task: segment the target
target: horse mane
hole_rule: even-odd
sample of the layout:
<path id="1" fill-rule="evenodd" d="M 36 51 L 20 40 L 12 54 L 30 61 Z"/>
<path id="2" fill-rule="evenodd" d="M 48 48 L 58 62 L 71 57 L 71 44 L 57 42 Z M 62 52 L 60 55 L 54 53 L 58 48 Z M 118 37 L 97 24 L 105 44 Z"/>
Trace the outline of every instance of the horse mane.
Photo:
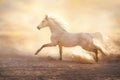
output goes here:
<path id="1" fill-rule="evenodd" d="M 68 26 L 67 22 L 66 24 L 64 20 L 55 16 L 49 16 L 49 19 L 53 21 L 55 24 L 59 25 L 59 28 L 60 26 L 63 30 L 68 31 Z"/>

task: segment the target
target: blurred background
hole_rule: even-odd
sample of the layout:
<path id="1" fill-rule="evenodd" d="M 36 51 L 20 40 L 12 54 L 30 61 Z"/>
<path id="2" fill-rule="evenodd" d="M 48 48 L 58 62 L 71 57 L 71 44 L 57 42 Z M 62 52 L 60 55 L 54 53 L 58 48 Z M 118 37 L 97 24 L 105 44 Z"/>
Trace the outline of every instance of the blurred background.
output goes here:
<path id="1" fill-rule="evenodd" d="M 107 46 L 111 47 L 107 50 L 111 50 L 114 51 L 109 53 L 116 54 L 120 54 L 120 47 L 119 49 L 120 43 L 120 0 L 0 0 L 0 55 L 3 56 L 9 56 L 9 55 L 13 56 L 20 55 L 24 55 L 28 56 L 29 55 L 34 56 L 34 54 L 38 48 L 40 48 L 43 44 L 51 42 L 50 41 L 50 36 L 51 34 L 48 28 L 40 30 L 41 31 L 37 30 L 36 26 L 39 24 L 46 14 L 50 14 L 61 17 L 67 23 L 69 28 L 69 32 L 75 33 L 80 32 L 90 32 L 88 33 L 101 32 L 104 36 L 108 36 L 110 37 L 106 39 Z M 72 53 L 73 53 L 78 56 L 78 55 L 83 57 L 84 58 L 91 59 L 91 55 L 86 54 L 86 52 L 79 47 L 73 47 L 75 48 L 64 49 L 64 54 L 70 54 L 70 56 L 74 57 Z M 53 47 L 55 48 L 46 48 L 42 50 L 40 55 L 38 56 L 51 56 L 55 58 L 58 58 L 59 56 L 57 47 Z"/>

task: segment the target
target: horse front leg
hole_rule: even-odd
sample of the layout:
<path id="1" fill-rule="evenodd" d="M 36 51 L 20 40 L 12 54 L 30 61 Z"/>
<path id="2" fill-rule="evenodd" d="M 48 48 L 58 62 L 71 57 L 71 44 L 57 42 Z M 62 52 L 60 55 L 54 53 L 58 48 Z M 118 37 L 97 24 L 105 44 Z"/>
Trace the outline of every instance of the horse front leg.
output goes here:
<path id="1" fill-rule="evenodd" d="M 62 59 L 62 46 L 60 45 L 58 45 L 59 47 L 60 59 L 61 61 Z"/>
<path id="2" fill-rule="evenodd" d="M 37 50 L 35 54 L 36 55 L 45 47 L 50 47 L 55 46 L 57 45 L 53 43 L 50 43 L 42 45 L 42 47 Z"/>

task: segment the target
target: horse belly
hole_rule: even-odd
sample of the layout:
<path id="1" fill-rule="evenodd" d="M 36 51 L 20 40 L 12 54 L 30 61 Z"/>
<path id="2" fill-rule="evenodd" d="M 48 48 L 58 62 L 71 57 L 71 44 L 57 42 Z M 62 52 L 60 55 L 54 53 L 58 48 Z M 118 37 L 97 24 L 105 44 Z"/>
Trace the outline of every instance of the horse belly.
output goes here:
<path id="1" fill-rule="evenodd" d="M 65 47 L 72 47 L 78 45 L 78 39 L 76 37 L 70 36 L 63 36 L 62 38 L 61 36 L 60 43 L 61 45 Z"/>

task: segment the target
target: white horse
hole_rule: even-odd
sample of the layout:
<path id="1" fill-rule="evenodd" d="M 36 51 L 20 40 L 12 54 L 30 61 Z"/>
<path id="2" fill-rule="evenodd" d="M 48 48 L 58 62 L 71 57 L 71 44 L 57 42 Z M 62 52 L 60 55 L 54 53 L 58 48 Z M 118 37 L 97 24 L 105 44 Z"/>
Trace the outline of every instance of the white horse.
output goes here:
<path id="1" fill-rule="evenodd" d="M 66 47 L 80 46 L 84 49 L 91 52 L 94 52 L 96 56 L 95 57 L 95 61 L 98 62 L 98 50 L 103 54 L 105 55 L 102 49 L 98 46 L 93 43 L 93 38 L 91 34 L 87 33 L 70 33 L 68 32 L 64 29 L 63 28 L 60 22 L 54 18 L 53 17 L 49 17 L 46 15 L 44 19 L 42 21 L 37 27 L 37 29 L 41 30 L 40 29 L 42 28 L 49 27 L 50 30 L 52 34 L 51 37 L 51 43 L 45 44 L 39 49 L 37 51 L 35 54 L 36 55 L 45 47 L 50 47 L 58 45 L 59 46 L 60 60 L 62 60 L 62 48 L 63 46 Z"/>

